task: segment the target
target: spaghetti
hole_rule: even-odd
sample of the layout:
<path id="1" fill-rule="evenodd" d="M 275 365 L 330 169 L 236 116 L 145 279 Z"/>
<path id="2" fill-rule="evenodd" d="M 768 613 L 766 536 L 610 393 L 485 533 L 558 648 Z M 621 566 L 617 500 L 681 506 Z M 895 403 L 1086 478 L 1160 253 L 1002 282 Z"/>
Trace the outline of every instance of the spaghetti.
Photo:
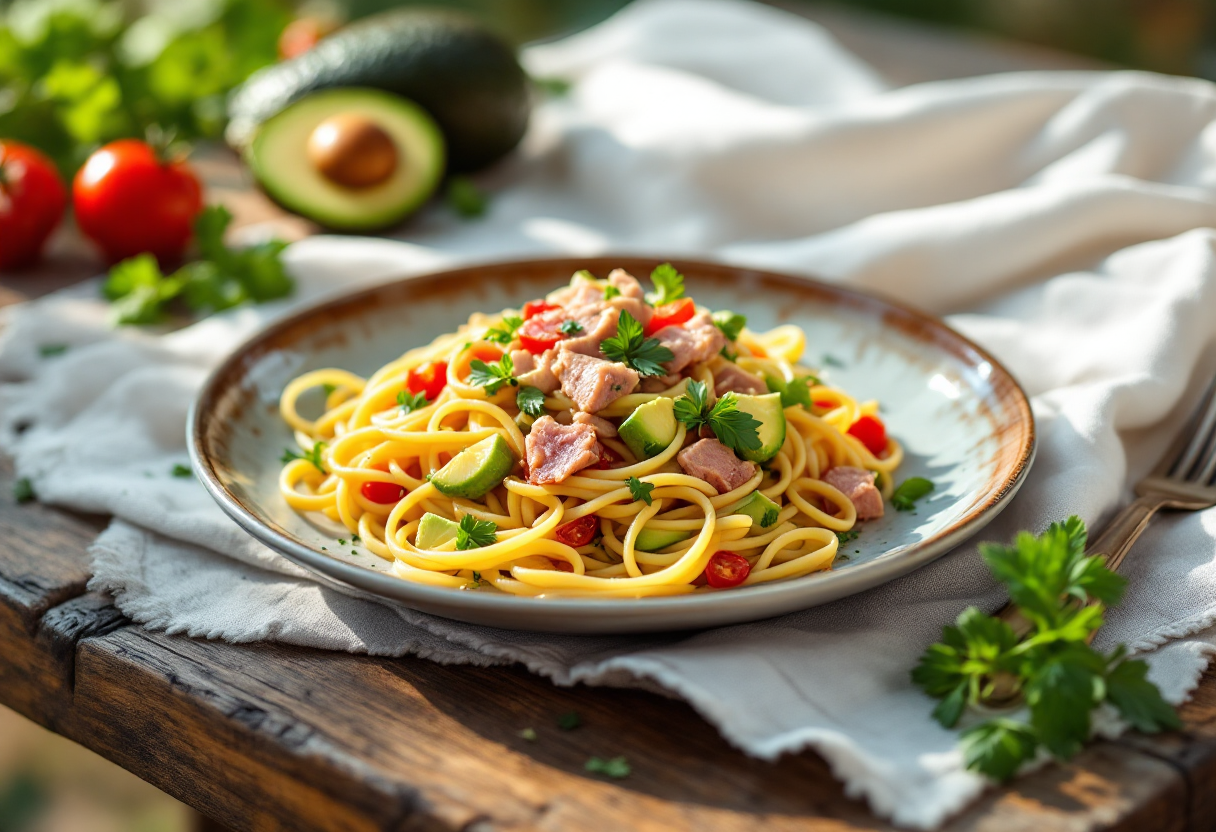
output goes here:
<path id="1" fill-rule="evenodd" d="M 498 315 L 474 314 L 464 326 L 387 364 L 367 379 L 338 368 L 307 372 L 286 385 L 279 407 L 301 450 L 288 453 L 279 481 L 283 498 L 298 512 L 317 512 L 342 524 L 402 579 L 456 589 L 504 592 L 523 596 L 628 597 L 678 595 L 797 577 L 831 567 L 841 540 L 863 518 L 881 516 L 903 449 L 886 435 L 875 402 L 860 403 L 798 363 L 806 345 L 804 333 L 793 325 L 752 333 L 738 314 L 700 310 L 683 293 L 683 277 L 665 263 L 652 276 L 657 291 L 644 295 L 637 279 L 618 269 L 602 280 L 583 272 L 548 297 Z M 325 395 L 320 414 L 310 419 L 300 401 L 318 387 Z"/>

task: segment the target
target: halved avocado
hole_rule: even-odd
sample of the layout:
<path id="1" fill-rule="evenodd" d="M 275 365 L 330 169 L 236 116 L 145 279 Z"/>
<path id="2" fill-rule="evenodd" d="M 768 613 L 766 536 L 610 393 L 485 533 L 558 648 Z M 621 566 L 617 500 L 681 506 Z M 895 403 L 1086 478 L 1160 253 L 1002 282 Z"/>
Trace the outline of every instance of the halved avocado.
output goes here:
<path id="1" fill-rule="evenodd" d="M 421 107 L 399 96 L 373 89 L 345 88 L 322 91 L 297 101 L 263 123 L 248 150 L 247 161 L 258 182 L 271 197 L 286 208 L 336 230 L 371 231 L 393 225 L 420 207 L 435 191 L 445 167 L 443 138 L 433 119 Z M 315 160 L 316 138 L 332 124 L 365 124 L 377 135 L 391 139 L 391 164 L 376 166 L 381 172 L 379 181 L 343 184 Z M 357 142 L 347 144 L 358 152 L 365 152 Z"/>

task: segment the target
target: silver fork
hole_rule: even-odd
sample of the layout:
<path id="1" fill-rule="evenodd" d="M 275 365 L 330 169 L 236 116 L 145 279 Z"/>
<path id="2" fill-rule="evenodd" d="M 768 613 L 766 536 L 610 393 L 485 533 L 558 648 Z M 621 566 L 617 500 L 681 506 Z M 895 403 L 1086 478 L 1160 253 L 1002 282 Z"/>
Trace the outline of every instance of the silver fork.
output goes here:
<path id="1" fill-rule="evenodd" d="M 1153 516 L 1161 509 L 1200 510 L 1216 505 L 1216 379 L 1208 388 L 1203 402 L 1154 470 L 1135 486 L 1136 500 L 1121 510 L 1107 525 L 1102 534 L 1092 541 L 1088 548 L 1089 554 L 1106 554 L 1108 568 L 1116 571 Z"/>

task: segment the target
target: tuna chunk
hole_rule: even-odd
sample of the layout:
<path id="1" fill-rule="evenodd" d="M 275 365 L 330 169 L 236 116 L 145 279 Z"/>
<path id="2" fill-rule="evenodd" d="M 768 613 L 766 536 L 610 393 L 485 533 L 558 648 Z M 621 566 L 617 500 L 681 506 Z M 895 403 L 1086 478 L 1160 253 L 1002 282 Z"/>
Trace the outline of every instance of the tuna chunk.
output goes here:
<path id="1" fill-rule="evenodd" d="M 573 422 L 592 426 L 598 439 L 616 438 L 618 434 L 616 427 L 609 421 L 600 417 L 581 412 L 573 415 Z"/>
<path id="2" fill-rule="evenodd" d="M 625 270 L 618 268 L 610 272 L 607 280 L 610 285 L 617 289 L 622 297 L 640 300 L 644 300 L 644 293 L 639 281 Z"/>
<path id="3" fill-rule="evenodd" d="M 525 440 L 528 481 L 536 485 L 560 483 L 576 472 L 599 462 L 602 449 L 591 426 L 582 424 L 560 425 L 552 417 L 545 415 L 536 420 Z"/>
<path id="4" fill-rule="evenodd" d="M 763 394 L 768 392 L 765 382 L 757 376 L 742 369 L 730 362 L 726 362 L 714 373 L 715 385 L 715 395 L 720 397 L 727 392 L 734 392 L 738 394 Z"/>
<path id="5" fill-rule="evenodd" d="M 662 365 L 670 373 L 677 373 L 692 365 L 708 360 L 719 353 L 726 343 L 724 335 L 713 322 L 708 312 L 700 312 L 682 326 L 669 326 L 657 331 L 654 335 L 662 345 L 673 351 L 674 359 Z"/>
<path id="6" fill-rule="evenodd" d="M 599 344 L 605 339 L 616 335 L 619 310 L 606 308 L 589 315 L 577 319 L 583 329 L 583 334 L 563 340 L 559 346 L 564 350 L 598 358 L 603 357 Z"/>
<path id="7" fill-rule="evenodd" d="M 884 514 L 884 507 L 882 495 L 874 484 L 876 473 L 861 468 L 846 466 L 840 466 L 829 469 L 821 478 L 827 483 L 843 493 L 854 505 L 858 519 L 864 520 L 881 518 Z"/>
<path id="8" fill-rule="evenodd" d="M 514 373 L 517 377 L 529 373 L 536 369 L 535 355 L 523 349 L 516 349 L 510 351 L 510 356 L 512 363 Z"/>
<path id="9" fill-rule="evenodd" d="M 728 448 L 716 439 L 702 439 L 679 452 L 677 459 L 678 463 L 688 475 L 701 479 L 708 483 L 721 494 L 734 490 L 750 480 L 756 474 L 756 465 L 752 462 L 741 460 Z"/>
<path id="10" fill-rule="evenodd" d="M 579 278 L 575 278 L 570 285 L 554 292 L 549 295 L 548 300 L 565 308 L 572 313 L 597 304 L 603 307 L 603 290 L 597 283 Z"/>
<path id="11" fill-rule="evenodd" d="M 553 368 L 558 352 L 556 349 L 545 350 L 540 356 L 531 356 L 534 364 L 533 369 L 523 373 L 519 372 L 517 367 L 516 376 L 521 385 L 536 387 L 547 396 L 557 390 L 560 384 Z M 516 353 L 512 352 L 512 359 L 514 362 Z"/>
<path id="12" fill-rule="evenodd" d="M 631 275 L 623 269 L 616 269 L 609 274 L 608 283 L 619 291 L 619 295 L 608 301 L 609 305 L 618 310 L 627 311 L 645 327 L 650 321 L 653 316 L 653 309 L 645 302 L 643 291 L 638 281 Z"/>
<path id="13" fill-rule="evenodd" d="M 617 399 L 630 393 L 637 387 L 639 377 L 637 373 L 623 364 L 561 350 L 553 367 L 561 383 L 561 390 L 585 413 L 596 413 Z"/>

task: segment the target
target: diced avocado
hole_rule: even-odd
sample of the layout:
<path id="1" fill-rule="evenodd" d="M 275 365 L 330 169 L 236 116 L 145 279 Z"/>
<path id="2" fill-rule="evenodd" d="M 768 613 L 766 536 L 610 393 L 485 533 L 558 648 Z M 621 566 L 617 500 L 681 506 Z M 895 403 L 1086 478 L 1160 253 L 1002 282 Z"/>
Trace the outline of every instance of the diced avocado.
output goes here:
<path id="1" fill-rule="evenodd" d="M 754 521 L 748 534 L 758 534 L 762 533 L 775 524 L 780 507 L 773 501 L 758 491 L 755 491 L 729 508 L 726 513 L 732 515 L 740 514 L 749 516 Z"/>
<path id="2" fill-rule="evenodd" d="M 758 432 L 761 445 L 758 449 L 750 451 L 742 450 L 738 452 L 742 458 L 760 463 L 773 458 L 780 450 L 785 441 L 786 431 L 786 421 L 780 393 L 770 393 L 762 395 L 737 394 L 738 410 L 749 414 L 761 423 Z"/>
<path id="3" fill-rule="evenodd" d="M 478 499 L 499 485 L 515 464 L 515 457 L 501 434 L 495 434 L 461 451 L 431 477 L 431 483 L 445 496 Z"/>
<path id="4" fill-rule="evenodd" d="M 640 405 L 620 424 L 618 431 L 620 438 L 639 460 L 647 459 L 656 456 L 668 447 L 674 439 L 677 431 L 677 424 L 674 414 L 673 398 L 660 397 Z"/>
<path id="5" fill-rule="evenodd" d="M 374 230 L 392 225 L 420 207 L 435 190 L 443 174 L 445 149 L 439 127 L 421 107 L 406 99 L 375 89 L 352 88 L 325 90 L 301 99 L 264 122 L 245 155 L 252 172 L 267 194 L 283 206 L 331 228 L 349 231 Z"/>
<path id="6" fill-rule="evenodd" d="M 692 536 L 691 532 L 660 530 L 654 530 L 644 527 L 639 533 L 635 542 L 635 548 L 644 551 L 650 552 L 657 551 L 688 539 Z"/>
<path id="7" fill-rule="evenodd" d="M 422 517 L 417 530 L 415 545 L 421 549 L 436 549 L 457 537 L 458 523 L 427 511 Z"/>
<path id="8" fill-rule="evenodd" d="M 406 8 L 366 17 L 340 29 L 297 57 L 276 63 L 255 73 L 230 95 L 225 136 L 234 147 L 244 151 L 270 118 L 298 100 L 323 89 L 373 88 L 417 102 L 442 128 L 452 172 L 472 171 L 491 164 L 516 146 L 526 131 L 533 93 L 511 45 L 474 18 L 448 10 Z"/>

